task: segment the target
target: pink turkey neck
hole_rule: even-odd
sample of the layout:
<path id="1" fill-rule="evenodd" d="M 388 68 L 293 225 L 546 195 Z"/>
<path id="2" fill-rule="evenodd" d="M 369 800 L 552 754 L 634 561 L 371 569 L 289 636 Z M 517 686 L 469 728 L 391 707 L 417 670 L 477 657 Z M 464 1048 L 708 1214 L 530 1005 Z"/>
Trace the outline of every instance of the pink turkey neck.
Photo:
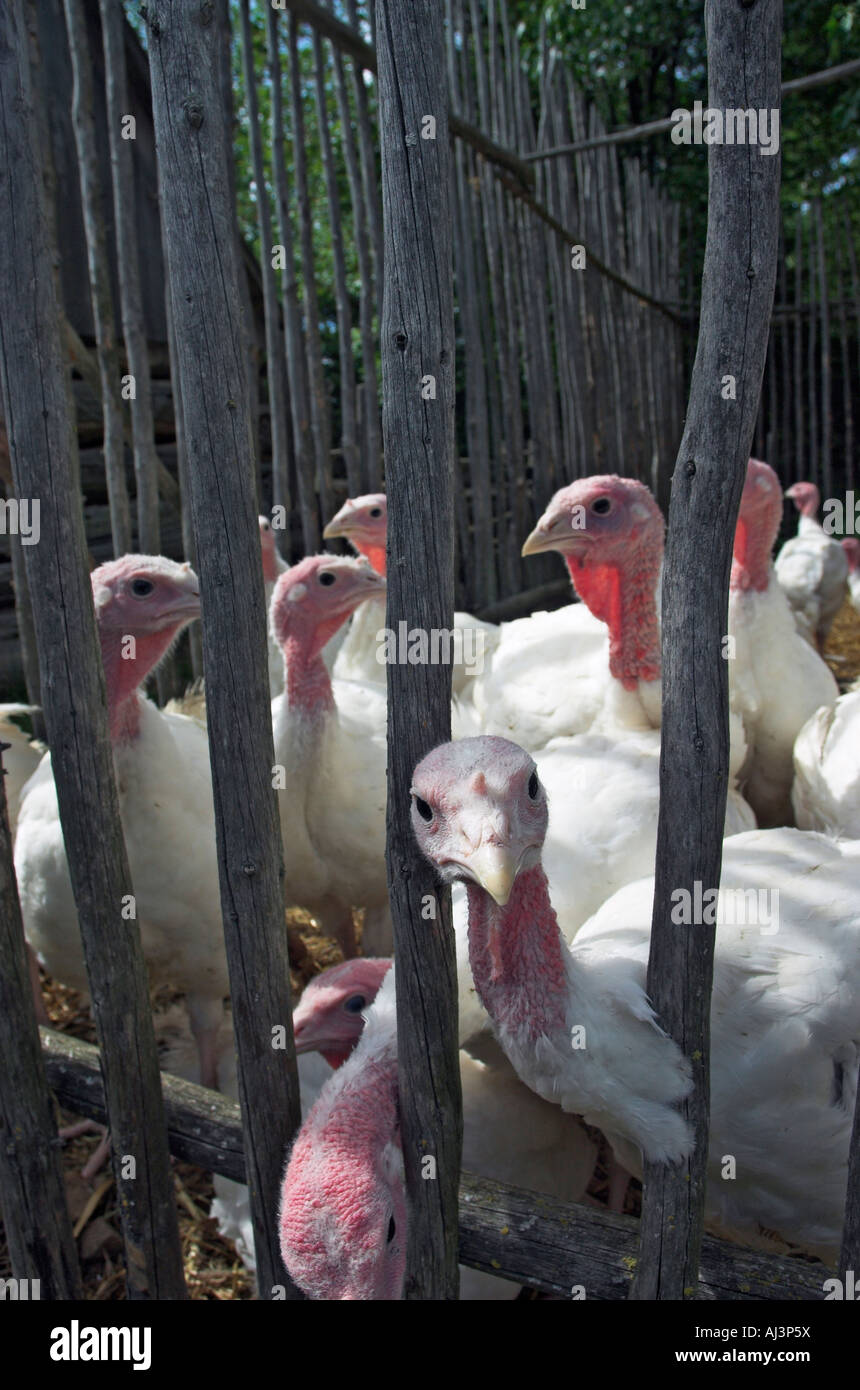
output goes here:
<path id="1" fill-rule="evenodd" d="M 782 500 L 778 491 L 774 491 L 772 501 L 745 508 L 742 503 L 736 526 L 730 584 L 731 592 L 753 591 L 762 593 L 768 589 L 770 578 L 771 552 L 782 520 Z"/>
<path id="2" fill-rule="evenodd" d="M 367 558 L 374 570 L 384 578 L 386 575 L 386 548 L 384 543 L 380 546 L 354 538 L 353 543 L 356 549 Z"/>
<path id="3" fill-rule="evenodd" d="M 318 1237 L 314 1228 L 304 1226 L 303 1210 L 322 1189 L 347 1209 L 360 1200 L 362 1187 L 375 1185 L 378 1158 L 390 1142 L 399 1143 L 398 1076 L 396 1049 L 392 1043 L 382 1054 L 365 1058 L 360 1072 L 348 1078 L 347 1083 L 330 1091 L 328 1085 L 316 1102 L 300 1132 L 289 1163 L 288 1176 L 293 1209 L 300 1204 L 298 1216 L 299 1232 L 292 1232 L 288 1203 L 284 1202 L 281 1214 L 281 1240 L 292 1246 L 299 1259 L 315 1256 Z"/>
<path id="4" fill-rule="evenodd" d="M 798 503 L 795 499 L 795 504 L 801 516 L 808 517 L 814 519 L 818 511 L 820 500 L 820 495 L 817 487 L 813 487 L 811 494 Z"/>
<path id="5" fill-rule="evenodd" d="M 595 617 L 607 624 L 609 631 L 609 666 L 611 675 L 629 690 L 635 689 L 639 681 L 653 681 L 659 679 L 661 672 L 660 642 L 655 593 L 662 555 L 662 538 L 634 546 L 624 560 L 617 564 L 591 564 L 574 556 L 565 557 L 574 587 Z"/>
<path id="6" fill-rule="evenodd" d="M 132 742 L 139 735 L 141 714 L 138 693 L 144 681 L 165 654 L 176 636 L 185 624 L 181 622 L 157 631 L 140 634 L 120 633 L 114 630 L 99 630 L 103 668 L 105 673 L 111 742 L 116 745 Z M 123 645 L 131 635 L 135 639 L 135 657 L 123 657 Z"/>
<path id="7" fill-rule="evenodd" d="M 324 646 L 349 616 L 342 613 L 314 625 L 300 619 L 281 643 L 285 662 L 285 685 L 288 708 L 312 717 L 320 717 L 336 708 L 330 676 L 321 655 Z"/>
<path id="8" fill-rule="evenodd" d="M 518 875 L 508 903 L 500 908 L 479 885 L 467 882 L 469 953 L 474 982 L 481 1001 L 494 1023 L 533 1042 L 542 1035 L 550 1035 L 565 1027 L 569 988 L 564 961 L 566 947 L 550 900 L 546 877 L 542 867 L 537 866 Z"/>

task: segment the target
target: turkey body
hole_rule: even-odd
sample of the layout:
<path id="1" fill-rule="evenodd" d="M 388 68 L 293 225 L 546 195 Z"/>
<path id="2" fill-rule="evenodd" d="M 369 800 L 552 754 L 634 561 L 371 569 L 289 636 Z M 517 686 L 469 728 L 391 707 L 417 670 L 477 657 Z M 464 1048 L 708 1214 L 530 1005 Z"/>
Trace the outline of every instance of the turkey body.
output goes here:
<path id="1" fill-rule="evenodd" d="M 860 995 L 860 919 L 856 908 L 860 876 L 860 846 L 790 829 L 751 832 L 728 841 L 724 847 L 711 1012 L 712 1035 L 710 1149 L 706 1220 L 714 1233 L 768 1250 L 794 1244 L 832 1264 L 837 1260 L 846 1194 L 848 1149 L 858 1082 Z M 649 948 L 653 879 L 629 886 L 610 899 L 581 931 L 571 955 L 586 967 L 597 998 L 603 981 L 607 1008 L 618 1008 L 617 980 L 636 991 L 630 998 L 632 1016 L 647 1032 L 645 984 Z M 686 1092 L 685 1069 L 680 1055 L 667 1038 L 661 1074 L 673 1080 L 676 1101 Z M 634 1121 L 610 1137 L 625 1164 L 639 1171 Z M 629 1057 L 631 1093 L 647 1096 L 649 1081 L 633 1054 Z M 736 1160 L 736 1178 L 725 1180 L 723 1158 L 730 1153 Z"/>
<path id="2" fill-rule="evenodd" d="M 163 713 L 139 694 L 140 729 L 135 741 L 114 745 L 114 760 L 121 816 L 135 898 L 134 911 L 152 984 L 170 980 L 189 995 L 189 1009 L 220 1011 L 228 983 L 219 894 L 213 804 L 206 735 L 194 719 Z M 23 792 L 15 850 L 15 864 L 26 934 L 51 975 L 86 994 L 87 980 L 77 916 L 67 864 L 50 757 L 47 753 Z M 122 921 L 121 905 L 117 905 L 117 923 Z"/>
<path id="3" fill-rule="evenodd" d="M 815 712 L 800 731 L 794 745 L 794 779 L 792 801 L 798 827 L 860 840 L 860 690 L 853 690 Z"/>
<path id="4" fill-rule="evenodd" d="M 275 762 L 284 768 L 284 788 L 278 791 L 289 895 L 335 931 L 353 905 L 367 908 L 364 943 L 365 954 L 385 954 L 391 947 L 385 867 L 386 748 L 386 698 L 382 687 L 336 679 L 332 684 L 335 708 L 317 718 L 290 709 L 284 696 L 272 703 Z"/>
<path id="5" fill-rule="evenodd" d="M 845 598 L 848 574 L 848 561 L 839 543 L 827 535 L 813 515 L 801 515 L 797 535 L 783 546 L 775 562 L 776 577 L 790 604 L 799 632 L 814 647 L 822 649 L 834 618 Z"/>

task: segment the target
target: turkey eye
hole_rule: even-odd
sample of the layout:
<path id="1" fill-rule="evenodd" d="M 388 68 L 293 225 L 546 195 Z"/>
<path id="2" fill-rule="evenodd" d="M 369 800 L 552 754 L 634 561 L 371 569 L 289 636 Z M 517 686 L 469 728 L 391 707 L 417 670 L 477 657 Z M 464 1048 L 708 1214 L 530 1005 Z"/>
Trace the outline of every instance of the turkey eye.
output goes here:
<path id="1" fill-rule="evenodd" d="M 144 578 L 137 578 L 132 581 L 130 588 L 132 593 L 135 597 L 144 597 L 149 595 L 153 591 L 155 586 L 152 581 Z"/>
<path id="2" fill-rule="evenodd" d="M 527 789 L 530 799 L 535 800 L 537 799 L 539 788 L 539 781 L 537 772 L 533 771 L 528 783 Z"/>
<path id="3" fill-rule="evenodd" d="M 350 997 L 345 1003 L 343 1008 L 350 1013 L 357 1014 L 361 1012 L 366 1006 L 366 1000 L 364 996 L 358 994 Z"/>
<path id="4" fill-rule="evenodd" d="M 376 519 L 380 518 L 382 515 L 382 511 L 380 507 L 375 507 L 370 510 L 369 515 L 371 518 Z"/>
<path id="5" fill-rule="evenodd" d="M 332 586 L 336 581 L 336 576 L 331 572 L 323 571 L 319 576 L 319 583 L 324 586 Z"/>
<path id="6" fill-rule="evenodd" d="M 603 515 L 608 514 L 611 510 L 612 506 L 611 499 L 604 497 L 600 497 L 594 501 L 591 507 L 592 512 L 599 515 Z"/>
<path id="7" fill-rule="evenodd" d="M 396 1223 L 393 1215 L 390 1216 L 386 1239 L 386 1243 L 390 1244 L 394 1238 L 396 1233 Z"/>
<path id="8" fill-rule="evenodd" d="M 419 814 L 424 821 L 429 822 L 433 819 L 432 809 L 428 803 L 416 795 L 415 800 L 415 804 Z"/>

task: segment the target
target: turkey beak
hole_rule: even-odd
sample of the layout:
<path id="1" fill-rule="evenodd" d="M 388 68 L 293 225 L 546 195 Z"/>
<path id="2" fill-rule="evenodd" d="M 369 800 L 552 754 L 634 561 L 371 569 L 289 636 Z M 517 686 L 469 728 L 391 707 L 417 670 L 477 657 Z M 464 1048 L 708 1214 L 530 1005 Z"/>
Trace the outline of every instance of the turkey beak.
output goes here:
<path id="1" fill-rule="evenodd" d="M 520 858 L 511 846 L 492 844 L 481 844 L 465 858 L 465 865 L 471 874 L 500 907 L 508 903 L 514 883 L 518 873 Z"/>
<path id="2" fill-rule="evenodd" d="M 523 557 L 560 549 L 565 542 L 569 542 L 571 538 L 570 527 L 566 517 L 557 513 L 546 512 L 523 545 L 521 553 Z"/>
<path id="3" fill-rule="evenodd" d="M 352 529 L 350 522 L 353 509 L 348 501 L 328 523 L 322 533 L 324 539 L 333 539 L 348 536 Z"/>

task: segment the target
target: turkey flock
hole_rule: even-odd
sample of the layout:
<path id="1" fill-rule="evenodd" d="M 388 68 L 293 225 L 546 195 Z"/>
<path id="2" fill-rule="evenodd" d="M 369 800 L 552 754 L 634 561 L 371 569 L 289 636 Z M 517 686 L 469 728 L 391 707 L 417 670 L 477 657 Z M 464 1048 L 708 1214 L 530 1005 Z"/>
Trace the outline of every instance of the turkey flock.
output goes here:
<path id="1" fill-rule="evenodd" d="M 559 552 L 574 590 L 566 606 L 495 626 L 457 612 L 454 625 L 475 638 L 482 660 L 453 666 L 452 740 L 426 755 L 411 779 L 412 826 L 418 847 L 452 892 L 457 954 L 465 1169 L 559 1199 L 587 1201 L 601 1134 L 609 1145 L 608 1206 L 621 1211 L 630 1175 L 641 1175 L 643 1160 L 675 1162 L 689 1154 L 692 1136 L 677 1106 L 691 1089 L 689 1062 L 658 1025 L 646 992 L 659 790 L 661 694 L 660 595 L 665 520 L 643 483 L 615 475 L 581 478 L 555 494 L 523 544 L 523 555 Z M 777 474 L 764 462 L 750 459 L 734 539 L 726 640 L 730 701 L 730 750 L 713 992 L 708 1230 L 749 1247 L 838 1260 L 860 1048 L 860 688 L 841 694 L 821 652 L 845 595 L 860 605 L 858 542 L 832 540 L 817 521 L 818 489 L 802 482 L 787 490 L 799 513 L 798 534 L 771 560 L 785 505 Z M 282 1256 L 292 1278 L 312 1299 L 399 1300 L 404 1288 L 408 1215 L 398 1116 L 396 977 L 386 875 L 386 672 L 377 640 L 384 625 L 387 499 L 380 493 L 348 500 L 323 533 L 349 542 L 358 555 L 317 554 L 286 567 L 268 519 L 260 518 L 262 565 L 269 611 L 269 678 L 287 903 L 308 910 L 346 959 L 309 982 L 293 1014 L 305 1121 L 286 1160 L 279 1215 Z M 126 555 L 95 568 L 92 582 L 121 812 L 149 981 L 178 988 L 188 1010 L 165 1055 L 164 1069 L 236 1096 L 237 1074 L 230 1019 L 204 699 L 199 692 L 159 710 L 143 687 L 202 604 L 192 568 L 162 557 Z M 36 1008 L 46 1022 L 38 968 L 86 995 L 87 977 L 49 757 L 10 721 L 28 706 L 2 710 L 7 799 Z M 248 1194 L 241 1185 L 216 1176 L 213 1214 L 251 1268 L 254 1260 Z M 461 1298 L 506 1300 L 519 1291 L 507 1280 L 463 1268 Z"/>

